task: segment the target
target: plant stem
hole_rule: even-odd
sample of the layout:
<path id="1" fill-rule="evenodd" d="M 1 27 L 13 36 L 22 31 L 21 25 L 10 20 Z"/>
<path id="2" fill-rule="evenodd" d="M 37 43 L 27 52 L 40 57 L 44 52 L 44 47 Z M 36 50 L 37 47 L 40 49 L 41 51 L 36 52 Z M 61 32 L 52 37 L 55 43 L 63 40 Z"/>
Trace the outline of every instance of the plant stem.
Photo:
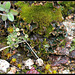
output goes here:
<path id="1" fill-rule="evenodd" d="M 0 15 L 1 15 L 8 16 L 5 14 L 0 13 Z"/>
<path id="2" fill-rule="evenodd" d="M 39 58 L 35 52 L 34 51 L 26 40 L 22 40 L 24 41 L 18 42 L 16 43 L 11 45 L 11 46 L 7 46 L 0 49 L 0 51 L 1 51 L 12 46 L 16 44 L 23 43 L 21 42 L 26 42 L 28 46 L 29 46 L 31 50 L 34 54 L 36 57 L 37 58 Z"/>
<path id="3" fill-rule="evenodd" d="M 8 16 L 5 14 L 0 13 L 0 15 L 1 15 Z M 5 29 L 7 25 L 6 21 L 5 20 Z"/>
<path id="4" fill-rule="evenodd" d="M 11 46 L 7 46 L 0 49 L 0 51 L 1 51 L 5 49 L 10 47 Z"/>
<path id="5" fill-rule="evenodd" d="M 18 42 L 16 43 L 11 45 L 11 46 L 7 46 L 0 49 L 0 51 L 1 51 L 14 45 L 24 42 L 26 41 L 20 41 L 22 42 Z"/>
<path id="6" fill-rule="evenodd" d="M 31 50 L 37 58 L 39 58 L 35 52 L 33 50 L 27 41 L 26 42 L 28 46 L 29 46 Z"/>

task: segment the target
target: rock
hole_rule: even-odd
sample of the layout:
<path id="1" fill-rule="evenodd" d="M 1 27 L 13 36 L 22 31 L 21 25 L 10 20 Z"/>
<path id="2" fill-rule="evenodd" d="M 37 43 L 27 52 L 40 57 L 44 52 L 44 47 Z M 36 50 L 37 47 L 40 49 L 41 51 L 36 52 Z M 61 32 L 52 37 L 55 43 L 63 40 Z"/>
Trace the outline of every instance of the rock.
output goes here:
<path id="1" fill-rule="evenodd" d="M 0 59 L 0 73 L 6 73 L 8 68 L 9 68 L 10 64 L 10 62 L 9 64 L 6 60 Z"/>
<path id="2" fill-rule="evenodd" d="M 39 57 L 36 61 L 36 64 L 39 66 L 43 66 L 44 64 L 43 60 L 40 58 Z"/>
<path id="3" fill-rule="evenodd" d="M 63 73 L 61 74 L 70 74 L 70 70 L 65 70 L 61 72 Z"/>
<path id="4" fill-rule="evenodd" d="M 59 74 L 71 74 L 70 70 L 68 69 L 60 69 L 59 72 Z"/>
<path id="5" fill-rule="evenodd" d="M 69 53 L 69 50 L 67 48 L 57 47 L 56 50 L 57 51 L 56 55 L 67 55 L 68 57 Z"/>
<path id="6" fill-rule="evenodd" d="M 71 46 L 71 42 L 66 42 L 66 48 L 70 48 Z"/>
<path id="7" fill-rule="evenodd" d="M 73 38 L 72 36 L 68 36 L 67 38 L 66 36 L 66 42 L 67 40 L 66 44 L 66 48 L 70 48 L 71 46 L 71 45 Z"/>
<path id="8" fill-rule="evenodd" d="M 24 61 L 23 62 L 26 68 L 27 66 L 30 70 L 33 66 L 34 62 L 33 60 L 29 58 L 28 60 Z"/>
<path id="9" fill-rule="evenodd" d="M 70 21 L 64 21 L 63 23 L 66 28 L 68 35 L 73 36 L 73 30 L 71 29 L 75 29 L 75 25 L 74 27 L 75 23 L 73 23 Z"/>
<path id="10" fill-rule="evenodd" d="M 17 70 L 15 66 L 11 67 L 10 71 L 6 74 L 15 74 Z"/>
<path id="11" fill-rule="evenodd" d="M 68 63 L 69 58 L 67 57 L 61 57 L 61 59 L 57 61 L 55 61 L 55 62 L 50 65 L 52 66 L 61 66 L 59 65 Z"/>
<path id="12" fill-rule="evenodd" d="M 61 56 L 50 55 L 49 59 L 51 62 L 52 63 L 53 63 L 60 60 L 61 58 Z"/>
<path id="13" fill-rule="evenodd" d="M 68 36 L 66 39 L 66 41 L 71 42 L 73 38 L 72 36 Z"/>

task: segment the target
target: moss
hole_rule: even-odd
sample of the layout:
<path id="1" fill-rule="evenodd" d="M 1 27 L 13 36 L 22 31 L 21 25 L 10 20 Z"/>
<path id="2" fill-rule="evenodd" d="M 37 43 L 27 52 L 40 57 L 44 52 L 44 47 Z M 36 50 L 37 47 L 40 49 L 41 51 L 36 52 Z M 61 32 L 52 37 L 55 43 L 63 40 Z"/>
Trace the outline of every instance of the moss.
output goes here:
<path id="1" fill-rule="evenodd" d="M 74 13 L 75 7 L 75 1 L 63 1 L 59 4 L 62 6 L 63 6 L 62 14 L 63 16 L 67 16 L 71 14 L 72 13 Z M 69 10 L 70 10 L 70 11 L 69 12 Z M 71 12 L 71 13 L 70 14 L 70 12 Z"/>
<path id="2" fill-rule="evenodd" d="M 24 3 L 24 1 L 18 1 L 18 2 L 14 4 L 17 6 L 22 7 Z"/>
<path id="3" fill-rule="evenodd" d="M 35 33 L 39 33 L 37 34 L 44 35 L 42 34 L 46 33 L 45 36 L 48 37 L 50 32 L 54 29 L 53 28 L 50 23 L 53 21 L 60 21 L 61 23 L 62 19 L 62 16 L 60 7 L 59 9 L 58 9 L 54 7 L 51 7 L 51 3 L 46 2 L 45 5 L 36 5 L 32 4 L 31 6 L 27 3 L 24 4 L 20 2 L 17 2 L 19 3 L 15 3 L 20 7 L 19 5 L 20 3 L 24 5 L 21 7 L 20 15 L 23 20 L 28 23 L 31 23 L 32 20 L 35 24 L 36 22 L 38 26 L 36 27 L 38 28 L 33 31 Z M 27 28 L 29 29 L 28 26 Z"/>
<path id="4" fill-rule="evenodd" d="M 65 46 L 66 42 L 65 38 L 59 45 L 59 46 L 63 46 L 61 47 Z"/>
<path id="5" fill-rule="evenodd" d="M 74 50 L 75 50 L 75 38 L 73 38 L 71 45 L 71 47 L 70 52 Z"/>
<path id="6" fill-rule="evenodd" d="M 7 31 L 10 33 L 14 32 L 13 31 L 13 27 L 11 26 L 7 28 Z"/>
<path id="7" fill-rule="evenodd" d="M 30 23 L 32 19 L 34 22 L 36 22 L 40 25 L 50 25 L 48 24 L 54 20 L 59 21 L 57 20 L 61 21 L 62 20 L 62 16 L 60 8 L 59 9 L 55 9 L 55 11 L 54 11 L 50 8 L 50 4 L 47 2 L 44 6 L 40 5 L 37 5 L 39 6 L 32 4 L 30 7 L 28 3 L 25 3 L 21 9 L 21 13 L 20 14 L 22 18 L 23 19 L 28 23 Z M 60 17 L 59 18 L 59 16 L 60 16 Z M 58 19 L 55 19 L 56 18 Z"/>
<path id="8" fill-rule="evenodd" d="M 65 30 L 61 27 L 63 27 L 63 25 L 59 25 L 57 22 L 57 21 L 59 22 L 63 21 L 62 20 L 61 8 L 60 7 L 58 8 L 50 6 L 51 4 L 47 2 L 46 1 L 45 5 L 33 5 L 35 4 L 30 5 L 27 3 L 23 4 L 23 6 L 21 8 L 20 15 L 22 19 L 23 19 L 25 23 L 28 23 L 26 24 L 22 23 L 23 28 L 25 29 L 25 33 L 29 34 L 29 40 L 28 40 L 32 48 L 34 48 L 38 56 L 42 58 L 43 60 L 47 60 L 48 59 L 47 57 L 49 54 L 49 52 L 53 52 L 53 51 L 57 46 L 60 42 L 60 41 L 64 39 L 64 33 L 66 32 L 62 32 Z M 49 48 L 44 47 L 44 45 L 45 45 L 48 44 L 49 46 Z"/>

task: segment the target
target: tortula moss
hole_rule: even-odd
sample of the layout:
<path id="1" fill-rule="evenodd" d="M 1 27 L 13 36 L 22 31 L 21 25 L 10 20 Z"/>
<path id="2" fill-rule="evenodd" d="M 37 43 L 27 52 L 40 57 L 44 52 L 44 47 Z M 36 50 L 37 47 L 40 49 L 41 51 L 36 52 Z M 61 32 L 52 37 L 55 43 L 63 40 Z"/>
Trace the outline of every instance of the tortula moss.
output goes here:
<path id="1" fill-rule="evenodd" d="M 34 5 L 33 3 L 31 6 L 28 3 L 25 3 L 23 2 L 22 4 L 23 4 L 21 8 L 20 15 L 23 20 L 28 23 L 31 23 L 32 20 L 34 23 L 37 23 L 38 26 L 37 29 L 34 31 L 34 33 L 38 33 L 38 34 L 42 35 L 44 32 L 47 32 L 48 33 L 46 36 L 47 38 L 49 33 L 53 30 L 53 27 L 51 26 L 51 24 L 50 24 L 52 21 L 60 21 L 61 22 L 62 21 L 62 14 L 61 14 L 61 9 L 60 8 L 55 8 L 55 7 L 53 7 L 51 8 L 50 6 L 50 3 L 47 2 L 45 5 Z M 19 3 L 21 4 L 21 2 L 20 1 L 15 4 L 19 6 Z M 52 8 L 54 8 L 52 9 Z M 24 3 L 24 4 L 23 3 Z"/>

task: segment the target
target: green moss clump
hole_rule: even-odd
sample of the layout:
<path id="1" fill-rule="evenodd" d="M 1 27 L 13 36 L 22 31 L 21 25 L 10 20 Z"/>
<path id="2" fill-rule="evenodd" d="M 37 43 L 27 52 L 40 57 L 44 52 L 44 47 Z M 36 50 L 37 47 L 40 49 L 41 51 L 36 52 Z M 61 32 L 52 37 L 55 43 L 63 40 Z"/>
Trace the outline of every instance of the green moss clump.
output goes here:
<path id="1" fill-rule="evenodd" d="M 24 3 L 24 1 L 18 1 L 18 2 L 14 4 L 17 6 L 22 7 Z"/>
<path id="2" fill-rule="evenodd" d="M 62 21 L 62 16 L 60 7 L 59 9 L 55 8 L 52 8 L 55 10 L 52 10 L 51 6 L 50 8 L 50 3 L 47 2 L 44 6 L 40 5 L 36 5 L 32 4 L 30 7 L 28 3 L 23 4 L 22 8 L 21 9 L 21 13 L 20 14 L 22 18 L 23 19 L 28 23 L 30 23 L 33 19 L 33 21 L 38 23 L 40 25 L 49 25 L 49 23 L 55 20 L 56 21 Z"/>
<path id="3" fill-rule="evenodd" d="M 49 34 L 53 29 L 53 28 L 50 23 L 53 21 L 60 21 L 61 22 L 62 21 L 62 17 L 61 10 L 60 8 L 51 7 L 50 5 L 52 4 L 47 2 L 46 1 L 45 5 L 36 5 L 32 4 L 31 6 L 27 3 L 24 4 L 22 3 L 23 4 L 21 8 L 20 15 L 23 20 L 28 23 L 31 23 L 32 20 L 34 23 L 38 23 L 36 24 L 38 25 L 36 30 L 32 32 L 37 33 L 39 33 L 37 34 L 43 35 L 45 31 L 46 32 L 49 33 L 47 35 L 45 34 L 47 38 Z M 19 6 L 19 3 L 17 3 L 15 4 Z"/>

